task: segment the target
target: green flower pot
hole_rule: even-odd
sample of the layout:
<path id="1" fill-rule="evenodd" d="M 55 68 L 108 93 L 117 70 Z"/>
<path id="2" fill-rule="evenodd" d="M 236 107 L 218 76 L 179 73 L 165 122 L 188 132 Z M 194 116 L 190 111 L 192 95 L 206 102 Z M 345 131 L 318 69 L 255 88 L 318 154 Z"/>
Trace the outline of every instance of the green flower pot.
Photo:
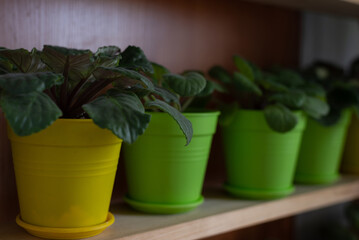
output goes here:
<path id="1" fill-rule="evenodd" d="M 323 126 L 313 119 L 308 119 L 307 126 L 304 132 L 295 175 L 295 182 L 309 184 L 321 184 L 330 183 L 338 179 L 339 175 L 339 168 L 344 146 L 351 115 L 351 111 L 343 111 L 340 121 L 336 125 L 328 127 Z"/>
<path id="2" fill-rule="evenodd" d="M 215 133 L 219 112 L 193 113 L 187 113 L 183 114 L 192 122 L 194 133 L 191 143 L 187 146 L 185 146 L 186 141 L 184 136 L 176 122 L 166 113 L 156 113 L 151 113 L 152 117 L 149 126 L 144 134 L 132 145 L 125 145 L 124 149 L 127 181 L 128 185 L 128 192 L 125 201 L 137 210 L 150 213 L 163 214 L 170 214 L 188 211 L 200 205 L 203 201 L 201 194 L 206 168 L 211 146 L 213 134 Z"/>
<path id="3" fill-rule="evenodd" d="M 357 115 L 358 114 L 352 114 L 351 122 L 349 126 L 347 136 L 346 143 L 344 148 L 343 159 L 341 169 L 344 173 L 359 174 L 359 149 L 358 145 L 359 139 L 359 119 Z"/>
<path id="4" fill-rule="evenodd" d="M 294 190 L 293 182 L 295 167 L 304 128 L 306 124 L 306 116 L 301 112 L 296 112 L 298 119 L 298 123 L 294 129 L 286 133 L 279 133 L 272 130 L 268 125 L 265 119 L 263 111 L 242 110 L 238 110 L 235 115 L 231 123 L 227 126 L 223 127 L 223 141 L 226 160 L 227 176 L 227 180 L 224 187 L 231 194 L 235 196 L 251 199 L 269 199 L 282 197 L 291 194 Z"/>

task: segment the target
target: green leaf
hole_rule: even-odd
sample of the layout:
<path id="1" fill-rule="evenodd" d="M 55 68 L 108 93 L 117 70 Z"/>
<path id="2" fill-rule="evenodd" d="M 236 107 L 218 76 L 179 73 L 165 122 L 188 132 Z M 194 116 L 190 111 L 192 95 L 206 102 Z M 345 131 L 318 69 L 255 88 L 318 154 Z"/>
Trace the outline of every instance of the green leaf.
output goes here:
<path id="1" fill-rule="evenodd" d="M 0 57 L 5 58 L 16 68 L 13 72 L 20 72 L 24 73 L 33 72 L 41 72 L 46 70 L 46 66 L 45 65 L 41 60 L 39 54 L 39 52 L 35 49 L 33 49 L 30 53 L 28 50 L 24 49 L 17 49 L 13 50 L 7 49 L 4 49 L 0 50 Z"/>
<path id="2" fill-rule="evenodd" d="M 0 74 L 12 73 L 10 72 L 12 72 L 13 66 L 9 60 L 3 57 L 0 57 Z"/>
<path id="3" fill-rule="evenodd" d="M 115 85 L 121 86 L 122 88 L 126 88 L 130 86 L 133 86 L 137 84 L 140 84 L 152 91 L 154 90 L 154 87 L 152 82 L 147 78 L 141 74 L 135 71 L 120 67 L 112 68 L 102 67 L 98 67 L 93 73 L 93 74 L 97 80 L 113 79 L 115 82 L 116 80 Z"/>
<path id="4" fill-rule="evenodd" d="M 156 86 L 155 87 L 153 93 L 158 95 L 162 97 L 167 103 L 176 103 L 179 107 L 180 105 L 180 101 L 178 95 L 175 94 L 164 88 L 163 88 Z"/>
<path id="5" fill-rule="evenodd" d="M 284 85 L 280 83 L 276 82 L 275 78 L 273 75 L 267 74 L 264 77 L 256 80 L 259 84 L 260 85 L 265 89 L 269 91 L 276 92 L 287 92 L 289 89 Z"/>
<path id="6" fill-rule="evenodd" d="M 231 124 L 235 117 L 236 113 L 238 109 L 238 105 L 237 103 L 233 103 L 231 104 L 227 104 L 220 106 L 221 113 L 219 117 L 219 124 L 222 126 L 227 126 Z"/>
<path id="7" fill-rule="evenodd" d="M 154 72 L 151 62 L 148 60 L 141 48 L 133 46 L 128 46 L 122 54 L 122 58 L 120 61 L 119 66 L 125 68 L 129 68 L 135 70 L 142 70 L 143 72 L 150 73 L 150 74 Z"/>
<path id="8" fill-rule="evenodd" d="M 168 69 L 161 65 L 153 62 L 151 63 L 154 71 L 152 75 L 151 73 L 151 78 L 157 82 L 157 83 L 161 83 L 163 79 L 163 75 L 165 74 L 169 74 L 171 72 Z"/>
<path id="9" fill-rule="evenodd" d="M 340 82 L 335 84 L 334 85 L 331 90 L 328 91 L 327 98 L 328 102 L 330 106 L 338 109 L 342 109 L 350 107 L 357 105 L 359 105 L 359 93 L 357 87 L 353 87 L 349 84 Z"/>
<path id="10" fill-rule="evenodd" d="M 304 85 L 297 88 L 303 91 L 308 95 L 315 97 L 325 98 L 326 94 L 326 93 L 323 87 L 317 83 L 313 82 L 308 82 Z"/>
<path id="11" fill-rule="evenodd" d="M 295 88 L 304 85 L 305 83 L 304 79 L 297 73 L 295 71 L 286 69 L 277 69 L 275 72 L 277 82 L 278 82 L 290 88 Z"/>
<path id="12" fill-rule="evenodd" d="M 209 76 L 213 78 L 220 81 L 220 82 L 228 84 L 228 83 L 232 83 L 232 78 L 229 72 L 220 66 L 213 66 L 209 71 Z"/>
<path id="13" fill-rule="evenodd" d="M 330 108 L 330 109 L 329 113 L 323 116 L 318 119 L 316 119 L 318 122 L 324 126 L 332 126 L 339 122 L 339 121 L 341 117 L 342 111 L 338 109 Z"/>
<path id="14" fill-rule="evenodd" d="M 176 109 L 169 105 L 167 103 L 157 99 L 156 100 L 147 102 L 145 107 L 152 108 L 157 108 L 167 113 L 172 116 L 172 117 L 178 124 L 180 128 L 184 134 L 186 138 L 186 144 L 187 146 L 190 142 L 192 138 L 193 134 L 193 130 L 191 122 Z"/>
<path id="15" fill-rule="evenodd" d="M 48 95 L 37 91 L 13 95 L 12 94 L 4 93 L 0 96 L 0 105 L 5 114 L 7 120 L 13 130 L 17 135 L 22 136 L 26 136 L 40 131 L 44 129 L 53 123 L 57 119 L 62 115 L 61 111 Z"/>
<path id="16" fill-rule="evenodd" d="M 237 68 L 240 72 L 242 74 L 246 77 L 251 81 L 254 81 L 254 74 L 251 65 L 244 59 L 239 56 L 234 56 L 233 59 L 235 64 Z"/>
<path id="17" fill-rule="evenodd" d="M 116 46 L 105 46 L 98 48 L 98 49 L 94 55 L 94 58 L 97 65 L 104 67 L 117 67 L 122 57 L 121 54 L 121 49 Z"/>
<path id="18" fill-rule="evenodd" d="M 304 104 L 306 99 L 306 95 L 304 92 L 296 90 L 291 90 L 288 92 L 282 93 L 278 93 L 271 96 L 270 96 L 268 100 L 273 102 L 277 102 L 282 104 L 288 107 L 293 110 L 298 109 L 300 109 Z"/>
<path id="19" fill-rule="evenodd" d="M 211 95 L 216 89 L 217 86 L 216 86 L 214 82 L 206 80 L 206 84 L 205 88 L 196 96 L 201 97 L 203 97 Z"/>
<path id="20" fill-rule="evenodd" d="M 62 75 L 56 74 L 49 72 L 41 72 L 39 73 L 26 73 L 28 74 L 20 73 L 12 73 L 0 75 L 0 88 L 9 93 L 14 94 L 29 93 L 34 91 L 38 91 L 40 92 L 53 86 L 54 85 L 59 85 L 63 83 L 63 79 Z"/>
<path id="21" fill-rule="evenodd" d="M 87 104 L 83 105 L 83 108 L 99 127 L 109 129 L 118 137 L 128 143 L 132 143 L 137 139 L 139 135 L 143 134 L 150 121 L 150 115 L 144 113 L 144 109 L 142 104 L 138 97 L 134 93 L 121 91 L 113 89 L 110 90 L 104 95 L 97 98 L 93 101 Z"/>
<path id="22" fill-rule="evenodd" d="M 78 82 L 82 79 L 86 78 L 90 75 L 94 68 L 92 60 L 92 52 L 89 50 L 80 50 L 61 47 L 45 45 L 41 54 L 41 58 L 44 63 L 46 63 L 53 72 L 63 74 L 65 75 L 68 74 L 70 83 Z"/>
<path id="23" fill-rule="evenodd" d="M 278 132 L 283 133 L 287 132 L 293 129 L 297 124 L 298 120 L 296 116 L 287 108 L 281 104 L 277 104 L 273 105 L 270 105 L 265 108 L 264 111 L 265 118 L 268 124 L 273 130 Z"/>
<path id="24" fill-rule="evenodd" d="M 302 108 L 308 115 L 316 119 L 318 119 L 328 114 L 329 112 L 329 106 L 327 103 L 320 99 L 315 97 L 307 96 Z"/>
<path id="25" fill-rule="evenodd" d="M 163 77 L 165 81 L 173 91 L 177 93 L 181 96 L 194 96 L 198 94 L 205 88 L 206 84 L 206 80 L 201 74 L 194 72 L 188 72 L 183 75 L 171 74 L 165 74 Z"/>
<path id="26" fill-rule="evenodd" d="M 233 77 L 234 83 L 236 88 L 240 91 L 250 92 L 260 96 L 262 95 L 262 91 L 261 90 L 257 85 L 256 83 L 252 81 L 244 75 L 243 74 L 238 72 L 234 72 Z"/>

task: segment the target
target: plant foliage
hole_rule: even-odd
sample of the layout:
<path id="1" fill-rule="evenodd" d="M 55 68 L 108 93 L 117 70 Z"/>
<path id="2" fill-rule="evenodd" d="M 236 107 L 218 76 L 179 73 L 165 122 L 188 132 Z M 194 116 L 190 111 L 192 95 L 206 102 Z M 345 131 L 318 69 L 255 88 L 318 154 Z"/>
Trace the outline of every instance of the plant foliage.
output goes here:
<path id="1" fill-rule="evenodd" d="M 275 131 L 283 133 L 289 131 L 295 127 L 298 121 L 296 116 L 292 111 L 302 110 L 314 118 L 320 118 L 329 112 L 329 108 L 324 99 L 323 93 L 324 91 L 320 85 L 316 84 L 309 84 L 296 72 L 292 70 L 280 68 L 274 68 L 269 72 L 263 72 L 255 65 L 239 56 L 234 56 L 234 62 L 236 69 L 232 74 L 220 66 L 214 66 L 209 71 L 210 76 L 220 82 L 226 94 L 218 100 L 222 102 L 220 108 L 227 109 L 222 112 L 221 121 L 222 124 L 228 124 L 233 112 L 237 108 L 260 110 L 264 110 L 265 119 L 270 127 Z M 228 102 L 237 103 L 229 105 Z M 230 110 L 228 106 L 232 106 Z"/>
<path id="2" fill-rule="evenodd" d="M 177 121 L 185 135 L 188 144 L 192 136 L 192 128 L 191 123 L 167 103 L 162 101 L 159 105 L 159 100 L 153 97 L 144 106 L 138 94 L 139 90 L 156 93 L 167 100 L 176 102 L 175 98 L 164 89 L 152 82 L 146 75 L 153 74 L 155 70 L 140 48 L 133 46 L 128 47 L 122 52 L 117 46 L 108 46 L 100 47 L 96 52 L 45 45 L 41 51 L 35 50 L 17 49 L 13 50 L 0 47 L 0 105 L 9 124 L 15 133 L 21 136 L 26 136 L 38 132 L 52 124 L 57 118 L 91 118 L 99 127 L 109 129 L 118 137 L 129 143 L 134 142 L 145 130 L 150 120 L 150 115 L 145 112 L 145 107 L 156 108 L 168 113 Z"/>

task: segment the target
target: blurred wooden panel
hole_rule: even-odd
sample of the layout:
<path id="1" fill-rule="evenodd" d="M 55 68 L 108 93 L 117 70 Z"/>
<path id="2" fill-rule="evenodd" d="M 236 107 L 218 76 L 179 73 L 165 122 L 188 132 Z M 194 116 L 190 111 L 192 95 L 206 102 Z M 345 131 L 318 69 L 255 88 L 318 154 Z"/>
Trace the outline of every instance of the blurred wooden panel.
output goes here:
<path id="1" fill-rule="evenodd" d="M 287 66 L 296 66 L 298 62 L 298 51 L 300 30 L 300 16 L 298 12 L 280 8 L 239 1 L 199 0 L 149 0 L 73 0 L 69 1 L 57 0 L 0 0 L 0 45 L 9 48 L 42 48 L 43 44 L 59 45 L 76 48 L 88 48 L 94 50 L 103 45 L 117 45 L 124 49 L 128 44 L 140 46 L 151 60 L 159 62 L 176 72 L 191 68 L 205 71 L 214 64 L 220 64 L 233 69 L 231 56 L 236 53 L 248 58 L 261 66 L 267 66 L 275 63 Z M 13 218 L 18 209 L 17 205 L 10 149 L 6 135 L 4 119 L 0 118 L 0 222 Z M 224 169 L 220 150 L 215 146 L 210 165 L 213 170 L 208 174 L 207 179 L 216 178 L 216 174 L 224 173 L 215 169 Z M 113 200 L 119 200 L 124 190 L 124 169 L 121 161 Z"/>
<path id="2" fill-rule="evenodd" d="M 228 233 L 222 234 L 207 238 L 201 240 L 294 240 L 294 221 L 293 217 L 289 217 L 291 218 L 287 218 L 274 221 L 251 227 L 246 228 L 236 231 Z"/>

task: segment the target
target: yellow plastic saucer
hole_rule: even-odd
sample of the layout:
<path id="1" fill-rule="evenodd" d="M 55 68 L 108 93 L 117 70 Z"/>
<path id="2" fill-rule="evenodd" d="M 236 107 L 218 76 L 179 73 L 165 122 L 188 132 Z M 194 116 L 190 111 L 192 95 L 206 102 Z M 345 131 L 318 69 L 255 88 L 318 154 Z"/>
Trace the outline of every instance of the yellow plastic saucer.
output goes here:
<path id="1" fill-rule="evenodd" d="M 43 227 L 29 224 L 21 220 L 20 215 L 18 215 L 16 219 L 16 223 L 21 227 L 25 229 L 30 234 L 41 238 L 52 239 L 79 239 L 91 237 L 99 234 L 105 230 L 108 227 L 113 224 L 115 219 L 112 213 L 109 212 L 107 218 L 106 222 L 98 225 L 86 227 L 72 228 L 63 228 Z"/>

